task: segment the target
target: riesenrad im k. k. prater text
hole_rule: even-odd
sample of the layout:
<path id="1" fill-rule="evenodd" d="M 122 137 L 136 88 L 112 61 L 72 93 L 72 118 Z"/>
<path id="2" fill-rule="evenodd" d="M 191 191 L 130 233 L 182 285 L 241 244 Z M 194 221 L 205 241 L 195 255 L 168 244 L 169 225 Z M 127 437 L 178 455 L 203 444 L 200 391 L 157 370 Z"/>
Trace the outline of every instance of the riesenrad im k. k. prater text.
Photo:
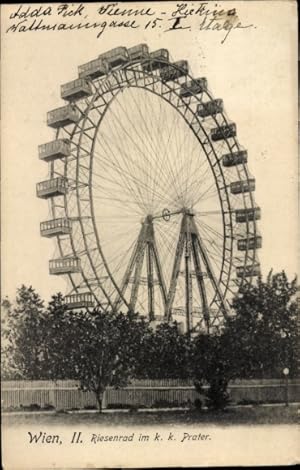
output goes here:
<path id="1" fill-rule="evenodd" d="M 247 150 L 238 142 L 236 124 L 227 118 L 222 99 L 212 97 L 206 77 L 193 78 L 186 60 L 172 61 L 166 48 L 151 52 L 145 43 L 129 48 L 117 47 L 78 67 L 78 77 L 61 86 L 62 106 L 47 113 L 47 125 L 55 130 L 52 140 L 39 146 L 39 159 L 48 163 L 48 178 L 37 184 L 37 197 L 48 200 L 50 214 L 40 225 L 41 236 L 56 239 L 56 253 L 49 262 L 50 275 L 67 275 L 71 286 L 64 299 L 70 308 L 90 308 L 97 306 L 108 311 L 135 311 L 155 322 L 177 320 L 186 331 L 211 331 L 220 326 L 231 313 L 231 300 L 240 285 L 253 280 L 260 272 L 257 251 L 263 242 L 256 225 L 261 213 L 254 200 L 255 180 L 247 168 Z"/>

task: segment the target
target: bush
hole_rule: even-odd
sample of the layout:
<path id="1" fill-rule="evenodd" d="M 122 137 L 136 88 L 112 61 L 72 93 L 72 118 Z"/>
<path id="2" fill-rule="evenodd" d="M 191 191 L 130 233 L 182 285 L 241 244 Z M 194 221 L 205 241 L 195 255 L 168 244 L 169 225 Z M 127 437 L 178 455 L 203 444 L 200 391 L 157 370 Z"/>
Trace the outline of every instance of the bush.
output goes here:
<path id="1" fill-rule="evenodd" d="M 162 399 L 159 399 L 154 402 L 151 407 L 154 408 L 171 408 L 178 407 L 179 405 L 177 401 L 170 402 L 170 401 Z"/>
<path id="2" fill-rule="evenodd" d="M 206 398 L 206 405 L 209 409 L 220 410 L 224 410 L 228 405 L 231 401 L 228 394 L 227 389 L 227 381 L 221 380 L 223 379 L 219 377 L 215 377 L 215 379 L 211 380 L 209 389 L 205 392 Z"/>
<path id="3" fill-rule="evenodd" d="M 139 408 L 139 406 L 137 405 L 130 405 L 129 407 L 129 411 L 130 413 L 134 413 L 138 412 Z"/>
<path id="4" fill-rule="evenodd" d="M 22 410 L 31 411 L 39 411 L 41 408 L 41 406 L 35 403 L 29 405 L 25 405 L 25 406 L 21 404 L 20 407 Z"/>
<path id="5" fill-rule="evenodd" d="M 138 409 L 139 407 L 138 405 L 123 403 L 111 403 L 107 405 L 107 409 L 130 409 L 128 410 L 134 409 Z"/>
<path id="6" fill-rule="evenodd" d="M 249 399 L 242 399 L 237 402 L 237 405 L 256 405 L 260 403 L 260 402 L 255 400 Z"/>
<path id="7" fill-rule="evenodd" d="M 196 410 L 201 410 L 203 405 L 201 400 L 198 398 L 196 398 L 194 402 L 194 407 L 195 405 Z"/>
<path id="8" fill-rule="evenodd" d="M 97 410 L 97 409 L 96 405 L 86 405 L 82 408 L 85 410 Z"/>
<path id="9" fill-rule="evenodd" d="M 191 408 L 191 404 L 190 400 L 185 401 L 183 402 L 173 401 L 171 402 L 167 400 L 161 399 L 160 400 L 156 400 L 151 406 L 151 408 Z"/>
<path id="10" fill-rule="evenodd" d="M 53 405 L 49 404 L 45 404 L 42 409 L 45 410 L 54 410 L 55 408 Z"/>

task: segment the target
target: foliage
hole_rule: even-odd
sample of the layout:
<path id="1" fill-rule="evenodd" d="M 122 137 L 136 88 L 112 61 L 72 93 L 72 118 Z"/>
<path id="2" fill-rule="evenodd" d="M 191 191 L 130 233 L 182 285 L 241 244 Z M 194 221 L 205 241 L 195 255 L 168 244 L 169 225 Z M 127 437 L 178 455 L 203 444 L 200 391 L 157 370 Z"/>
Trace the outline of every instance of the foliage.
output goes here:
<path id="1" fill-rule="evenodd" d="M 229 402 L 229 396 L 227 392 L 229 381 L 235 378 L 239 375 L 239 370 L 237 364 L 233 359 L 234 353 L 232 346 L 232 342 L 228 335 L 224 334 L 216 335 L 207 335 L 201 334 L 194 339 L 193 344 L 193 375 L 195 387 L 198 393 L 205 395 L 206 399 L 206 404 L 209 408 L 216 409 L 224 409 Z M 210 385 L 208 390 L 202 387 L 206 384 Z"/>
<path id="2" fill-rule="evenodd" d="M 73 321 L 74 313 L 68 310 L 61 293 L 54 295 L 48 305 L 47 314 L 44 319 L 43 328 L 45 332 L 44 355 L 49 373 L 49 378 L 54 380 L 63 379 L 75 379 L 76 376 L 72 362 L 70 360 L 70 352 L 77 347 L 77 341 L 78 327 L 77 323 Z"/>
<path id="3" fill-rule="evenodd" d="M 12 357 L 12 347 L 9 336 L 10 334 L 10 330 L 9 326 L 11 315 L 12 305 L 8 298 L 5 298 L 1 304 L 1 366 L 1 379 L 6 380 L 17 378 L 18 374 L 15 373 L 14 368 Z"/>
<path id="4" fill-rule="evenodd" d="M 261 377 L 266 378 L 281 375 L 283 368 L 288 367 L 292 376 L 297 374 L 297 346 L 299 339 L 299 332 L 297 328 L 297 306 L 295 300 L 295 296 L 297 289 L 296 279 L 290 282 L 284 272 L 273 275 L 271 270 L 265 282 L 259 277 L 256 285 L 245 284 L 240 290 L 233 302 L 234 315 L 228 321 L 224 329 L 217 335 L 200 335 L 194 339 L 193 348 L 193 371 L 195 386 L 198 391 L 205 394 L 207 406 L 216 409 L 222 409 L 229 403 L 229 396 L 227 392 L 229 381 L 239 378 Z M 208 392 L 202 388 L 205 383 L 209 384 Z"/>
<path id="5" fill-rule="evenodd" d="M 100 412 L 101 410 L 104 391 L 108 386 L 121 387 L 125 386 L 133 375 L 137 362 L 143 338 L 147 331 L 147 324 L 142 320 L 138 320 L 136 315 L 127 315 L 120 313 L 106 312 L 96 309 L 91 312 L 76 312 L 65 310 L 60 304 L 60 299 L 54 299 L 55 305 L 59 304 L 60 314 L 59 316 L 55 307 L 53 313 L 57 316 L 47 340 L 48 358 L 54 378 L 68 376 L 80 381 L 82 390 L 89 390 L 95 394 Z"/>
<path id="6" fill-rule="evenodd" d="M 10 379 L 24 378 L 31 379 L 37 379 L 48 378 L 47 370 L 45 367 L 43 354 L 44 336 L 44 331 L 42 327 L 45 315 L 44 305 L 40 297 L 31 286 L 29 288 L 23 285 L 17 291 L 16 301 L 15 305 L 11 304 L 8 299 L 4 299 L 2 303 L 2 310 L 4 318 L 2 326 L 3 350 L 3 357 L 4 365 L 3 378 Z"/>
<path id="7" fill-rule="evenodd" d="M 289 282 L 284 271 L 273 275 L 271 270 L 265 282 L 259 277 L 256 285 L 246 285 L 241 288 L 237 296 L 233 301 L 233 308 L 236 314 L 229 322 L 227 330 L 235 342 L 237 351 L 241 351 L 238 356 L 241 377 L 274 377 L 282 374 L 282 368 L 288 367 L 292 376 L 297 374 L 297 344 L 299 340 L 299 332 L 297 328 L 297 305 L 295 299 L 297 288 L 296 279 Z"/>
<path id="8" fill-rule="evenodd" d="M 297 348 L 299 340 L 299 332 L 297 328 L 296 279 L 290 282 L 284 272 L 273 275 L 272 270 L 264 282 L 260 276 L 255 285 L 245 284 L 239 291 L 232 304 L 234 314 L 219 333 L 214 335 L 201 334 L 191 338 L 187 335 L 179 333 L 177 323 L 162 323 L 155 329 L 150 328 L 148 323 L 136 314 L 104 312 L 99 309 L 84 312 L 67 310 L 62 294 L 54 295 L 47 308 L 33 288 L 22 286 L 18 289 L 15 304 L 6 299 L 2 300 L 2 379 L 70 379 L 79 380 L 83 390 L 89 390 L 95 393 L 100 411 L 104 391 L 109 386 L 124 387 L 132 377 L 158 379 L 170 378 L 179 379 L 193 378 L 197 390 L 206 396 L 206 404 L 213 409 L 225 409 L 229 399 L 227 389 L 229 382 L 235 378 L 270 377 L 282 376 L 282 368 L 289 367 L 291 377 L 297 375 Z M 209 384 L 209 390 L 203 388 L 203 384 Z"/>
<path id="9" fill-rule="evenodd" d="M 118 387 L 125 386 L 133 375 L 145 336 L 149 333 L 147 323 L 133 314 L 127 315 L 121 313 L 103 312 L 97 308 L 92 312 L 70 311 L 67 307 L 61 294 L 54 295 L 46 310 L 39 296 L 31 287 L 22 286 L 17 292 L 16 304 L 12 305 L 6 298 L 2 303 L 4 316 L 2 332 L 4 340 L 2 344 L 3 353 L 2 358 L 4 367 L 2 371 L 4 379 L 70 379 L 79 380 L 82 389 L 94 392 L 97 398 L 99 409 L 101 409 L 103 394 L 107 386 L 113 386 Z"/>
<path id="10" fill-rule="evenodd" d="M 141 349 L 139 360 L 139 367 L 137 371 L 137 376 L 141 378 L 160 379 L 165 379 L 170 378 L 177 379 L 179 378 L 184 379 L 190 377 L 190 357 L 191 345 L 189 337 L 179 333 L 177 322 L 171 323 L 162 323 L 158 325 L 156 329 L 151 331 L 144 337 L 143 346 Z"/>

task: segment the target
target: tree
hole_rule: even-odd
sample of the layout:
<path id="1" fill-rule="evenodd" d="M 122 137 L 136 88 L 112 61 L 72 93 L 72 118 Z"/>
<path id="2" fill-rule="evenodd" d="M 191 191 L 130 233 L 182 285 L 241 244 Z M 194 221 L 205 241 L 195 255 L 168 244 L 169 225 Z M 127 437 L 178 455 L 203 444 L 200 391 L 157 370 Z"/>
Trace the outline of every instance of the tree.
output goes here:
<path id="1" fill-rule="evenodd" d="M 222 331 L 217 335 L 200 335 L 193 340 L 193 374 L 196 391 L 206 394 L 207 406 L 217 409 L 225 408 L 229 400 L 227 389 L 230 381 L 239 378 L 261 377 L 265 378 L 278 376 L 284 367 L 288 367 L 292 376 L 297 374 L 297 345 L 299 341 L 299 333 L 297 329 L 297 305 L 295 299 L 297 288 L 296 279 L 289 281 L 284 271 L 274 275 L 271 270 L 265 282 L 259 277 L 255 285 L 246 284 L 241 287 L 232 304 L 235 314 L 228 319 Z M 202 388 L 205 383 L 209 384 L 208 392 Z"/>
<path id="2" fill-rule="evenodd" d="M 66 310 L 61 304 L 61 299 L 56 298 L 50 307 L 51 311 L 49 318 L 52 328 L 47 339 L 47 354 L 48 360 L 51 365 L 51 370 L 54 378 L 68 376 L 80 381 L 81 389 L 94 392 L 100 413 L 101 412 L 104 392 L 108 386 L 119 387 L 125 386 L 134 374 L 143 341 L 143 337 L 147 332 L 148 325 L 143 319 L 138 320 L 137 315 L 126 315 L 121 313 L 107 312 L 96 309 L 91 312 L 75 312 Z M 57 317 L 53 323 L 53 315 Z"/>
<path id="3" fill-rule="evenodd" d="M 188 335 L 179 334 L 177 322 L 172 323 L 160 323 L 155 330 L 150 330 L 150 334 L 145 336 L 139 359 L 139 368 L 137 372 L 139 377 L 145 377 L 153 379 L 180 378 L 184 379 L 190 377 L 190 340 Z"/>
<path id="4" fill-rule="evenodd" d="M 12 305 L 8 298 L 5 298 L 1 304 L 2 309 L 1 310 L 1 378 L 4 380 L 8 380 L 16 378 L 15 366 L 13 361 L 12 346 L 10 342 L 10 336 L 11 332 L 9 323 L 12 313 Z"/>
<path id="5" fill-rule="evenodd" d="M 2 334 L 4 339 L 4 355 L 6 363 L 6 378 L 42 379 L 47 377 L 47 369 L 45 368 L 43 352 L 44 334 L 43 324 L 45 312 L 43 302 L 40 297 L 31 286 L 29 288 L 23 285 L 17 291 L 16 301 L 13 305 L 7 298 L 2 302 L 2 306 L 5 317 Z"/>
<path id="6" fill-rule="evenodd" d="M 53 380 L 76 379 L 76 374 L 71 360 L 70 362 L 70 353 L 77 347 L 78 324 L 77 317 L 84 314 L 80 312 L 75 313 L 69 310 L 65 302 L 62 293 L 54 295 L 48 305 L 43 325 L 44 335 L 44 358 L 49 374 L 49 378 Z"/>
<path id="7" fill-rule="evenodd" d="M 224 409 L 229 402 L 229 395 L 227 391 L 229 382 L 239 376 L 239 366 L 237 358 L 235 346 L 230 335 L 223 331 L 221 334 L 209 335 L 202 334 L 194 338 L 193 345 L 193 352 L 192 359 L 194 384 L 197 392 L 206 396 L 206 405 L 210 408 L 218 410 Z M 208 391 L 202 387 L 207 384 L 209 385 Z"/>
<path id="8" fill-rule="evenodd" d="M 289 367 L 292 376 L 297 373 L 297 361 L 296 352 L 299 335 L 297 328 L 297 305 L 295 299 L 297 288 L 297 282 L 296 278 L 290 282 L 284 271 L 274 274 L 270 271 L 265 282 L 259 277 L 256 285 L 246 285 L 242 287 L 233 302 L 233 308 L 236 314 L 228 323 L 227 329 L 234 340 L 239 351 L 241 375 L 245 377 L 273 377 L 282 373 L 282 367 Z"/>

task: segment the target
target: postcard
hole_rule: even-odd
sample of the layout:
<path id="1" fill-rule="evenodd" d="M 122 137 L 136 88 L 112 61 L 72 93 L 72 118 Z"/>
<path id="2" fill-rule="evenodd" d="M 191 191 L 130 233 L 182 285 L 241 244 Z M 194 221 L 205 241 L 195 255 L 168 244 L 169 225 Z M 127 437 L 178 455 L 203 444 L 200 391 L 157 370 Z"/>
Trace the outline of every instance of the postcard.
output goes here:
<path id="1" fill-rule="evenodd" d="M 2 445 L 4 469 L 193 467 L 294 464 L 300 461 L 299 432 L 300 372 L 299 327 L 299 248 L 297 110 L 297 3 L 291 0 L 208 1 L 19 3 L 1 5 L 1 154 L 2 180 Z"/>

